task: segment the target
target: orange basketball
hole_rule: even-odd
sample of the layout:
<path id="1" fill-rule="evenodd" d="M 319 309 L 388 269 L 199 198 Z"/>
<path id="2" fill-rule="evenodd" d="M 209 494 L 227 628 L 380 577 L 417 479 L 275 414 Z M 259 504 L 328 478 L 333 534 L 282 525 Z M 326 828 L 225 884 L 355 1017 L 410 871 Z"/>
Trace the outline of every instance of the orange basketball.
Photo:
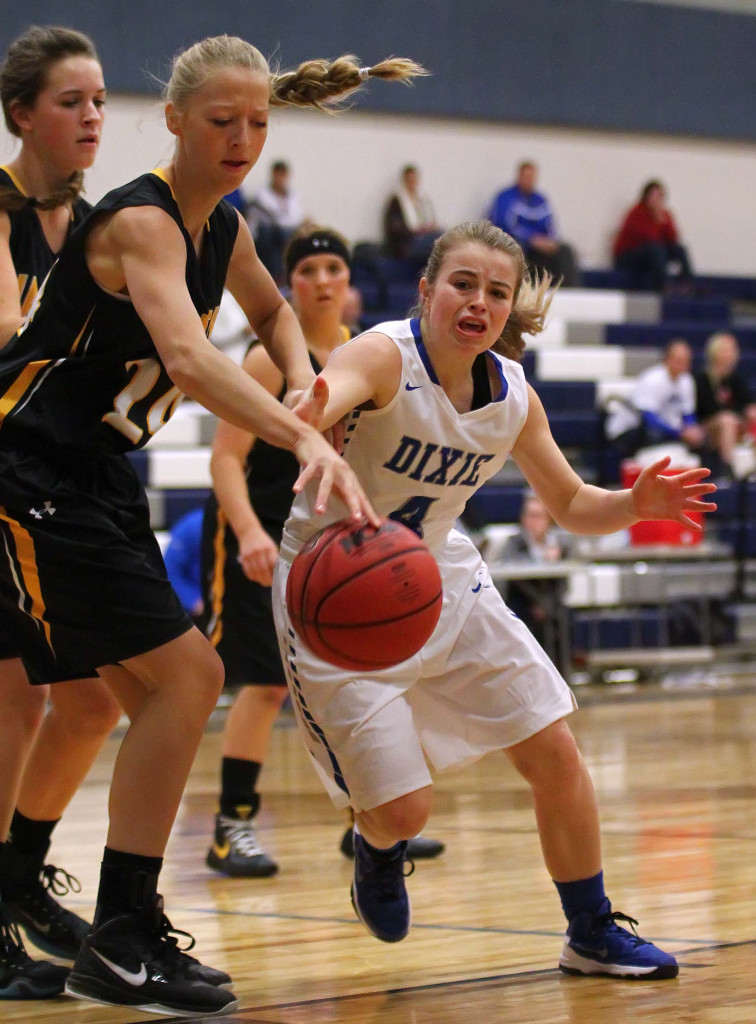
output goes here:
<path id="1" fill-rule="evenodd" d="M 320 658 L 343 669 L 373 671 L 392 667 L 417 653 L 431 635 L 439 619 L 442 602 L 442 585 L 438 565 L 426 545 L 412 530 L 398 522 L 384 518 L 379 527 L 357 525 L 347 520 L 336 522 L 311 538 L 294 559 L 287 581 L 286 596 L 288 612 L 296 633 L 308 648 Z"/>

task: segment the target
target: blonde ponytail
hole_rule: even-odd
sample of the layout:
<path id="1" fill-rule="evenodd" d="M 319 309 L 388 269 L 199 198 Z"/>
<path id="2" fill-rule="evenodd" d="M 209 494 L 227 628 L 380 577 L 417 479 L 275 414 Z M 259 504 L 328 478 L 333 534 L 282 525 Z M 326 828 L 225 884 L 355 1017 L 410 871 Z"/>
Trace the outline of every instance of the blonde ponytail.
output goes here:
<path id="1" fill-rule="evenodd" d="M 319 59 L 304 62 L 294 71 L 271 74 L 271 106 L 284 106 L 313 107 L 327 111 L 339 105 L 347 95 L 362 87 L 368 79 L 375 78 L 391 81 L 399 81 L 406 85 L 411 84 L 413 78 L 430 74 L 425 68 L 410 59 L 391 57 L 369 67 L 362 67 L 354 55 L 344 55 L 332 61 Z"/>

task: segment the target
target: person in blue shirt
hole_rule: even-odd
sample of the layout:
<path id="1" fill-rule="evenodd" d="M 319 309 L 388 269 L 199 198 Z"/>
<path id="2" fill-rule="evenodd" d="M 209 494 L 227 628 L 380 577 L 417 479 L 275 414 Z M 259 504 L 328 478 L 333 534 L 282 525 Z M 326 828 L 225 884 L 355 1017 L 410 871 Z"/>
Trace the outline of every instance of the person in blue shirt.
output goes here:
<path id="1" fill-rule="evenodd" d="M 204 508 L 198 507 L 181 516 L 173 525 L 169 543 L 164 553 L 164 559 L 169 579 L 185 610 L 195 619 L 201 614 L 203 607 L 201 580 L 201 539 Z"/>
<path id="2" fill-rule="evenodd" d="M 539 273 L 547 272 L 556 280 L 560 280 L 564 286 L 576 286 L 580 281 L 574 252 L 571 246 L 557 237 L 554 215 L 548 198 L 536 190 L 538 167 L 531 161 L 523 161 L 518 166 L 516 183 L 495 196 L 487 218 L 495 225 L 513 237 L 521 246 L 531 269 Z"/>

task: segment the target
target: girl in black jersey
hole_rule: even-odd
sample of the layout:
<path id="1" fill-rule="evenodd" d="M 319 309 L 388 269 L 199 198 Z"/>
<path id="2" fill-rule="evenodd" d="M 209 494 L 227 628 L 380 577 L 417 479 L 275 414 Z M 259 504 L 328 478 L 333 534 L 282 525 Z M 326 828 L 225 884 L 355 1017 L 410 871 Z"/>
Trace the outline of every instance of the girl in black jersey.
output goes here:
<path id="1" fill-rule="evenodd" d="M 0 626 L 0 935 L 0 998 L 34 998 L 62 992 L 67 970 L 57 966 L 35 963 L 27 957 L 12 922 L 23 926 L 32 942 L 53 955 L 73 959 L 90 924 L 58 904 L 49 890 L 53 878 L 56 893 L 65 892 L 71 876 L 43 864 L 53 829 L 119 717 L 119 705 L 103 681 L 96 677 L 45 687 L 31 687 L 6 621 Z M 0 97 L 7 127 L 22 142 L 15 159 L 0 168 L 0 340 L 3 344 L 27 313 L 72 228 L 83 220 L 91 206 L 79 196 L 84 170 L 91 166 L 98 150 L 103 123 L 105 94 L 102 71 L 93 43 L 86 36 L 62 27 L 33 27 L 12 43 L 0 70 Z"/>
<path id="2" fill-rule="evenodd" d="M 267 877 L 277 872 L 278 864 L 260 847 L 254 822 L 261 803 L 256 784 L 267 753 L 272 728 L 288 692 L 273 617 L 270 586 L 283 526 L 292 504 L 292 486 L 299 471 L 293 455 L 227 423 L 219 423 L 214 441 L 211 464 L 214 491 L 205 508 L 202 543 L 204 601 L 208 636 L 224 662 L 226 686 L 240 687 L 226 720 L 222 742 L 221 787 L 213 841 L 206 858 L 208 866 L 232 877 Z M 320 371 L 332 351 L 351 337 L 342 317 L 348 297 L 351 259 L 347 241 L 331 228 L 301 228 L 291 239 L 284 256 L 287 282 L 291 290 L 291 303 L 301 325 L 315 373 Z M 286 383 L 261 344 L 252 346 L 246 356 L 242 368 L 281 400 Z M 412 857 L 432 857 L 443 851 L 442 843 L 423 836 L 412 840 Z M 352 831 L 349 827 L 341 848 L 349 855 Z"/>
<path id="3" fill-rule="evenodd" d="M 162 858 L 191 764 L 223 681 L 221 659 L 183 611 L 169 583 L 150 524 L 145 492 L 124 453 L 144 445 L 187 394 L 222 418 L 295 453 L 303 468 L 295 488 L 315 481 L 318 508 L 325 511 L 331 492 L 339 494 L 353 518 L 377 520 L 353 472 L 306 419 L 317 418 L 327 394 L 318 387 L 298 418 L 207 341 L 226 284 L 292 389 L 306 389 L 314 376 L 296 318 L 258 259 L 246 223 L 222 198 L 239 186 L 263 150 L 270 102 L 316 106 L 357 88 L 367 76 L 406 79 L 423 70 L 408 61 L 390 60 L 363 74 L 351 58 L 306 63 L 293 73 L 273 75 L 258 50 L 238 38 L 223 36 L 200 41 L 176 58 L 167 91 L 166 122 L 177 143 L 170 164 L 106 195 L 66 246 L 21 331 L 0 355 L 0 474 L 5 485 L 0 527 L 9 557 L 0 570 L 0 608 L 13 617 L 27 670 L 36 683 L 79 673 L 83 651 L 117 695 L 132 721 L 116 760 L 110 799 L 110 822 L 93 929 L 83 944 L 65 988 L 71 994 L 99 1001 L 195 1015 L 229 1013 L 237 1002 L 222 985 L 230 979 L 180 952 L 156 890 Z"/>

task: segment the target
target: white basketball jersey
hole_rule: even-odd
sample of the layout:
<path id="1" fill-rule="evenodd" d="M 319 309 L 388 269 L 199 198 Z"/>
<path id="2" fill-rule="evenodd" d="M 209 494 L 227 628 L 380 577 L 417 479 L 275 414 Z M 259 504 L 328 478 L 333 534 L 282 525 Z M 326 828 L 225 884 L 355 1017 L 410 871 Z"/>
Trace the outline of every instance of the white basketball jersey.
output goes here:
<path id="1" fill-rule="evenodd" d="M 489 404 L 462 414 L 456 410 L 441 387 L 423 345 L 418 319 L 381 323 L 371 330 L 385 335 L 395 342 L 403 357 L 400 387 L 390 403 L 379 410 L 354 410 L 347 419 L 344 456 L 355 471 L 378 514 L 401 521 L 415 530 L 435 553 L 439 551 L 471 495 L 503 466 L 524 424 L 528 413 L 528 391 L 521 365 L 489 351 L 485 357 L 494 361 L 501 386 Z M 332 499 L 324 516 L 312 511 L 318 483 L 312 482 L 295 498 L 281 545 L 282 555 L 289 561 L 312 534 L 349 513 L 341 499 Z"/>

